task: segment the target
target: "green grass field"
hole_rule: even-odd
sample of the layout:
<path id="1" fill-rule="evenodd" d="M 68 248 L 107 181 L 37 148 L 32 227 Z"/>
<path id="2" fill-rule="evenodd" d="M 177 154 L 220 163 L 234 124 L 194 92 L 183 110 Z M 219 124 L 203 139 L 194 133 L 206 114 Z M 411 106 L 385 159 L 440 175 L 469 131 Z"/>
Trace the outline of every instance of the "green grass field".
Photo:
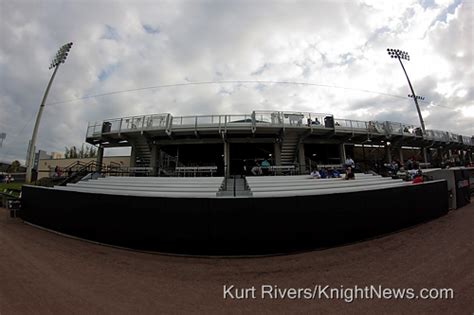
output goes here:
<path id="1" fill-rule="evenodd" d="M 0 183 L 0 191 L 3 191 L 3 189 L 21 189 L 21 188 L 24 183 L 12 182 L 14 183 Z"/>
<path id="2" fill-rule="evenodd" d="M 12 183 L 0 183 L 0 192 L 3 192 L 5 188 L 6 189 L 21 189 L 23 183 L 14 182 Z"/>

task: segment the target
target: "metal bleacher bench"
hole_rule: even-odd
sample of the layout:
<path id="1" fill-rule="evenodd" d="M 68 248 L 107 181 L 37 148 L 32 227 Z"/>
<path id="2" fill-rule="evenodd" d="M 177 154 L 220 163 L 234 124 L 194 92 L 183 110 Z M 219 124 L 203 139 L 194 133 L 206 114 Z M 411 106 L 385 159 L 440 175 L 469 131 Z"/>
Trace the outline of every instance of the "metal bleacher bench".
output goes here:
<path id="1" fill-rule="evenodd" d="M 178 176 L 182 175 L 184 175 L 182 176 L 191 175 L 195 176 L 205 174 L 210 174 L 210 176 L 214 176 L 212 175 L 217 172 L 217 166 L 197 166 L 193 167 L 176 167 L 175 170 Z"/>

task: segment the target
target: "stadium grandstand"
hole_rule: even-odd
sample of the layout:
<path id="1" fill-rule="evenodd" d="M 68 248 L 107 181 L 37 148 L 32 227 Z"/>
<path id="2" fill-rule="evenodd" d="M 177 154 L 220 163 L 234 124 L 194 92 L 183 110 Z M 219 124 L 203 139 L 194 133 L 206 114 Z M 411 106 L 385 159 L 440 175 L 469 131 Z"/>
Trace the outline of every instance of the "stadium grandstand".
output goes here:
<path id="1" fill-rule="evenodd" d="M 342 166 L 347 156 L 358 157 L 366 171 L 373 167 L 367 156 L 375 150 L 382 153 L 379 158 L 373 158 L 372 162 L 390 163 L 393 159 L 402 163 L 417 154 L 421 166 L 438 166 L 450 160 L 458 165 L 465 165 L 473 162 L 472 152 L 474 145 L 474 137 L 437 130 L 426 130 L 424 133 L 420 127 L 403 123 L 386 121 L 362 121 L 336 118 L 332 115 L 304 112 L 268 111 L 254 111 L 248 114 L 236 115 L 214 115 L 174 116 L 168 113 L 118 118 L 88 123 L 86 141 L 99 147 L 98 164 L 102 162 L 104 148 L 126 146 L 131 147 L 130 167 L 135 170 L 144 172 L 150 175 L 212 175 L 227 176 L 248 173 L 252 163 L 267 159 L 271 165 L 272 173 L 308 174 L 315 165 Z"/>

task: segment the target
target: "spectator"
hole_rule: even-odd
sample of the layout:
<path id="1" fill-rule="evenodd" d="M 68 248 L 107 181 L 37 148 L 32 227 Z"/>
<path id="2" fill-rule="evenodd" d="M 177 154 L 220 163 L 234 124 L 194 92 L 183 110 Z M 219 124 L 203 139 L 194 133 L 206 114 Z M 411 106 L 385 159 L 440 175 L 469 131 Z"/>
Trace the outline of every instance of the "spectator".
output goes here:
<path id="1" fill-rule="evenodd" d="M 353 159 L 349 156 L 347 156 L 347 159 L 345 161 L 345 166 L 348 167 L 355 168 L 355 163 Z"/>
<path id="2" fill-rule="evenodd" d="M 392 161 L 391 164 L 391 171 L 393 176 L 396 176 L 398 172 L 399 168 L 399 166 L 396 161 Z"/>
<path id="3" fill-rule="evenodd" d="M 326 168 L 322 168 L 320 172 L 321 179 L 322 178 L 328 178 L 328 172 Z"/>
<path id="4" fill-rule="evenodd" d="M 321 177 L 321 176 L 318 170 L 316 169 L 314 169 L 311 173 L 311 177 L 313 178 L 320 179 Z"/>
<path id="5" fill-rule="evenodd" d="M 421 170 L 418 170 L 418 171 L 415 176 L 413 180 L 413 184 L 421 183 L 425 182 L 424 181 L 423 175 Z"/>
<path id="6" fill-rule="evenodd" d="M 268 175 L 269 173 L 270 166 L 271 166 L 267 159 L 265 159 L 261 162 L 261 166 L 262 174 L 264 175 Z"/>
<path id="7" fill-rule="evenodd" d="M 346 175 L 344 179 L 347 180 L 354 180 L 355 178 L 355 176 L 353 172 L 352 167 L 348 166 L 346 169 Z"/>
<path id="8" fill-rule="evenodd" d="M 340 174 L 339 171 L 338 171 L 335 169 L 330 169 L 330 177 L 333 178 L 340 178 Z"/>
<path id="9" fill-rule="evenodd" d="M 413 163 L 413 169 L 417 170 L 418 168 L 419 170 L 419 163 L 417 161 L 415 155 L 412 159 Z"/>
<path id="10" fill-rule="evenodd" d="M 261 175 L 262 175 L 262 170 L 260 166 L 257 161 L 256 159 L 255 161 L 255 165 L 252 167 L 251 172 L 254 176 Z"/>

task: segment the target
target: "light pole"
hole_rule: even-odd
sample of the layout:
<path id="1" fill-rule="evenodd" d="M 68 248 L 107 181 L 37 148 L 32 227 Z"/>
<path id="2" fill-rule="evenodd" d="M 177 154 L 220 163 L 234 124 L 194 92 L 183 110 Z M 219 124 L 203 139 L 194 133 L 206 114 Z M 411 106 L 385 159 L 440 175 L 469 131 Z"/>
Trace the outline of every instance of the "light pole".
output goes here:
<path id="1" fill-rule="evenodd" d="M 25 182 L 30 184 L 32 175 L 32 170 L 34 162 L 35 150 L 35 146 L 39 125 L 45 104 L 49 91 L 58 69 L 60 64 L 65 62 L 69 51 L 73 44 L 71 41 L 70 43 L 63 45 L 58 51 L 55 57 L 52 61 L 49 68 L 50 69 L 54 68 L 54 70 L 46 89 L 38 112 L 34 128 L 32 137 L 29 145 L 28 152 L 27 161 L 26 159 L 27 169 Z"/>
<path id="2" fill-rule="evenodd" d="M 3 142 L 6 137 L 6 133 L 0 133 L 0 149 L 2 146 Z"/>
<path id="3" fill-rule="evenodd" d="M 415 93 L 406 71 L 404 66 L 402 62 L 402 59 L 409 61 L 410 57 L 408 53 L 404 51 L 402 51 L 398 49 L 392 49 L 388 48 L 387 50 L 388 54 L 391 58 L 397 58 L 400 63 L 401 66 L 407 79 L 412 94 L 408 96 L 414 99 L 419 118 L 421 126 L 423 137 L 425 134 L 425 125 L 422 116 L 420 108 L 417 100 L 420 99 L 424 99 L 424 97 L 417 96 Z M 423 147 L 422 151 L 425 163 L 429 163 L 428 162 L 426 147 Z"/>
<path id="4" fill-rule="evenodd" d="M 417 97 L 415 93 L 413 88 L 406 71 L 402 62 L 402 59 L 409 61 L 411 59 L 410 58 L 407 52 L 399 50 L 400 49 L 392 49 L 388 48 L 387 50 L 388 54 L 391 58 L 396 58 L 398 59 L 407 79 L 409 86 L 411 90 L 412 94 L 411 96 L 414 100 L 419 117 L 420 122 L 423 133 L 424 135 L 425 131 L 425 127 L 421 112 L 419 106 L 417 99 L 420 99 L 420 97 Z"/>

